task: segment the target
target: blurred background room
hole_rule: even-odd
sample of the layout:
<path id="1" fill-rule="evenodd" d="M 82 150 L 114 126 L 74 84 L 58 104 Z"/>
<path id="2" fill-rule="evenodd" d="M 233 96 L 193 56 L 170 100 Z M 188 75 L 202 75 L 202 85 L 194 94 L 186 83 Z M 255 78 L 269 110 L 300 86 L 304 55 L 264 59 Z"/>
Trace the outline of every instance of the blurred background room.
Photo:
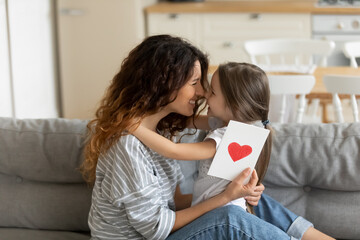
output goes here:
<path id="1" fill-rule="evenodd" d="M 186 38 L 210 56 L 210 75 L 217 65 L 226 61 L 251 62 L 251 57 L 244 47 L 245 42 L 253 40 L 276 39 L 312 39 L 334 41 L 335 48 L 327 59 L 326 67 L 330 68 L 330 72 L 340 69 L 353 75 L 360 75 L 357 68 L 350 69 L 350 58 L 343 53 L 344 42 L 360 41 L 360 0 L 248 0 L 169 0 L 165 1 L 149 0 L 0 0 L 0 116 L 19 118 L 68 118 L 91 119 L 106 88 L 130 50 L 147 36 L 158 34 L 172 34 Z M 334 122 L 331 94 L 326 92 L 326 96 L 310 114 L 311 106 L 307 104 L 308 108 L 303 122 Z M 293 72 L 317 75 L 322 68 L 316 64 L 316 56 L 309 68 L 302 62 L 293 68 L 284 70 L 278 63 L 271 66 L 268 72 Z M 348 99 L 344 99 L 345 121 L 352 121 L 351 110 Z M 311 98 L 307 97 L 308 104 L 321 95 Z M 319 86 L 315 84 L 314 89 Z"/>

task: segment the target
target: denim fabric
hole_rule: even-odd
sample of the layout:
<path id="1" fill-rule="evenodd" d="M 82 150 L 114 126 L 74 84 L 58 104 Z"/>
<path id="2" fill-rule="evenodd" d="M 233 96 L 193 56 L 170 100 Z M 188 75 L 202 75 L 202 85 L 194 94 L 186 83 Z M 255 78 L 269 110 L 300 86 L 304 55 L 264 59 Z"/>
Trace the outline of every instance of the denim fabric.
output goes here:
<path id="1" fill-rule="evenodd" d="M 209 212 L 190 223 L 169 236 L 168 240 L 219 240 L 256 240 L 254 239 L 262 240 L 266 239 L 273 240 L 280 240 L 285 239 L 289 240 L 290 238 L 287 234 L 280 229 L 262 220 L 255 216 L 248 213 L 238 206 L 232 205 L 228 205 Z"/>
<path id="2" fill-rule="evenodd" d="M 278 202 L 266 194 L 262 194 L 262 196 L 257 207 L 254 207 L 255 214 L 260 218 L 265 221 L 270 223 L 275 226 L 276 226 L 289 235 L 296 239 L 301 239 L 303 235 L 308 228 L 314 225 L 303 218 L 298 216 L 283 206 Z"/>
<path id="3" fill-rule="evenodd" d="M 246 212 L 240 207 L 232 205 L 228 205 L 214 210 L 207 213 L 170 235 L 167 239 L 170 240 L 213 240 L 231 239 L 242 240 L 265 240 L 300 239 L 302 235 L 311 225 L 308 221 L 296 215 L 271 198 L 267 195 L 263 194 L 258 206 L 254 208 L 257 217 Z"/>
<path id="4" fill-rule="evenodd" d="M 295 219 L 295 220 L 290 227 L 287 232 L 288 235 L 292 236 L 297 239 L 301 239 L 306 230 L 311 227 L 314 227 L 314 225 L 310 222 L 303 218 L 304 217 L 299 216 L 299 217 Z"/>

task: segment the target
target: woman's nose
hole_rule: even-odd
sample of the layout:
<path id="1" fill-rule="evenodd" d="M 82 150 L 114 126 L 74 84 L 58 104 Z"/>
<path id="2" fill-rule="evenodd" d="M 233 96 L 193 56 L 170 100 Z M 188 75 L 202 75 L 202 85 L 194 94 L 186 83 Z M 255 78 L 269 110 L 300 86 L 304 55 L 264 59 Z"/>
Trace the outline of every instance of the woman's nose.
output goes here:
<path id="1" fill-rule="evenodd" d="M 203 97 L 204 97 L 205 92 L 201 84 L 196 84 L 195 92 L 196 96 Z"/>

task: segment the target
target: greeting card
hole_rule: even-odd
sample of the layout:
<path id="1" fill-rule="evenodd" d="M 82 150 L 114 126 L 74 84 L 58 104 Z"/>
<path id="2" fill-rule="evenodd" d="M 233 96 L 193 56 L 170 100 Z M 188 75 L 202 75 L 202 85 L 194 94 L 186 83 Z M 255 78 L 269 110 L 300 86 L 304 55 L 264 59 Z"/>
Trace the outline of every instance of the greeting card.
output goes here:
<path id="1" fill-rule="evenodd" d="M 264 128 L 235 121 L 230 121 L 218 148 L 211 165 L 208 174 L 209 175 L 232 181 L 237 176 L 245 169 L 249 167 L 253 170 L 270 131 Z M 244 182 L 245 185 L 249 180 L 250 176 Z"/>

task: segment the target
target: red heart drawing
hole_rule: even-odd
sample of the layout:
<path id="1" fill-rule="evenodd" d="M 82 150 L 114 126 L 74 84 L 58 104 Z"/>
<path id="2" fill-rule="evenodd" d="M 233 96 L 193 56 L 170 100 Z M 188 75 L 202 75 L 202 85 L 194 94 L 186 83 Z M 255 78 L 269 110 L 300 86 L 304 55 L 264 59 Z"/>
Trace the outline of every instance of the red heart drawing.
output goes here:
<path id="1" fill-rule="evenodd" d="M 233 161 L 235 162 L 242 159 L 251 154 L 252 150 L 251 146 L 247 145 L 244 145 L 242 146 L 235 142 L 231 142 L 228 147 L 228 151 Z"/>

